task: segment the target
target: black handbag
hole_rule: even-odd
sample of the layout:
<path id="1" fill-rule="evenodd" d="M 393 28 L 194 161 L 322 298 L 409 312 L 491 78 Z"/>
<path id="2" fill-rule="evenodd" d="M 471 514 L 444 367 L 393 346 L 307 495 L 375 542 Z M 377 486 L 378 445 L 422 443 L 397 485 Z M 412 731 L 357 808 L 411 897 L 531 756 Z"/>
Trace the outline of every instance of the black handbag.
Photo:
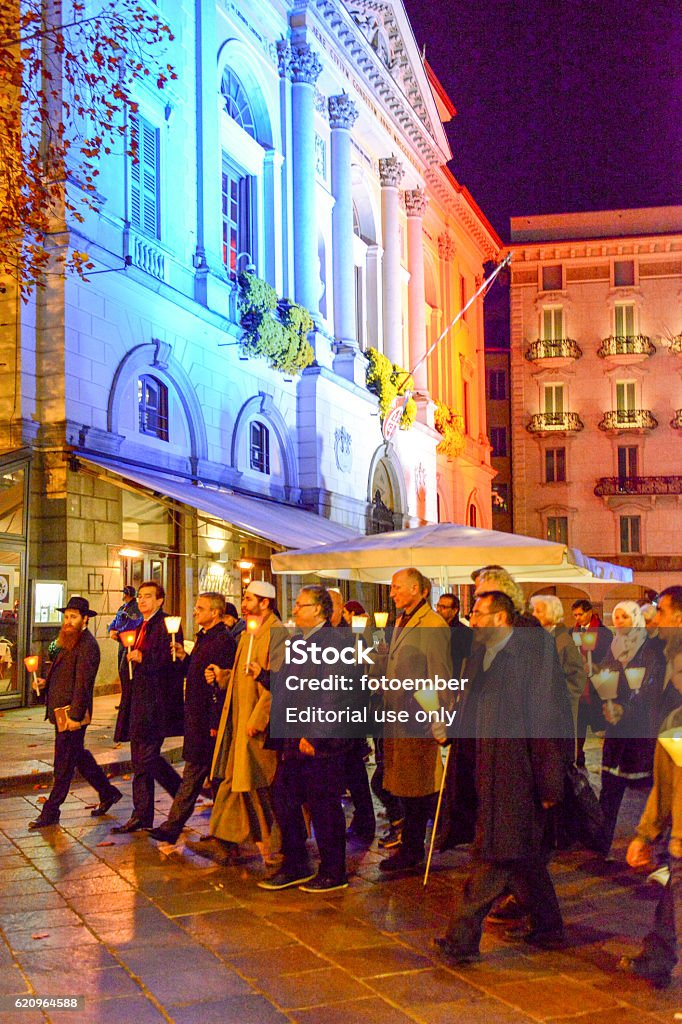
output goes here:
<path id="1" fill-rule="evenodd" d="M 596 794 L 592 788 L 586 774 L 572 763 L 566 770 L 564 785 L 564 797 L 561 809 L 561 830 L 566 838 L 580 843 L 588 849 L 604 854 L 608 852 L 610 844 L 607 839 L 602 811 Z"/>

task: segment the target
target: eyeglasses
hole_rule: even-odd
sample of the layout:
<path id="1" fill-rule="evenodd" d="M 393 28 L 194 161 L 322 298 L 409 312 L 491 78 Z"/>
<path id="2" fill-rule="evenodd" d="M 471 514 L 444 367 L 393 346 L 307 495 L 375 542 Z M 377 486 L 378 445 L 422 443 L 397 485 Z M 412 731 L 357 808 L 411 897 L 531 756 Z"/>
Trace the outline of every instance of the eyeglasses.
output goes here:
<path id="1" fill-rule="evenodd" d="M 475 619 L 473 618 L 480 619 L 490 617 L 495 613 L 485 612 L 473 610 L 470 614 L 469 617 L 470 620 Z"/>
<path id="2" fill-rule="evenodd" d="M 294 610 L 309 607 L 318 607 L 318 605 L 313 603 L 300 604 L 297 602 L 294 606 Z"/>

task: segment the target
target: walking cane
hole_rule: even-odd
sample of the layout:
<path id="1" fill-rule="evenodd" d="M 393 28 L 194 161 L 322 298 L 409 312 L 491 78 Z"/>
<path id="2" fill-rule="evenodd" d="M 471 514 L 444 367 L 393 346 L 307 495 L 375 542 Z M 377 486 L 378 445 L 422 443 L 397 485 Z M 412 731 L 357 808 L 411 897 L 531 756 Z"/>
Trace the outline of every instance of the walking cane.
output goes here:
<path id="1" fill-rule="evenodd" d="M 446 757 L 444 762 L 442 779 L 435 813 L 428 855 L 424 876 L 423 885 L 427 885 L 431 862 L 433 852 L 436 838 L 439 816 L 442 802 L 448 767 L 451 750 L 451 743 L 447 749 Z"/>

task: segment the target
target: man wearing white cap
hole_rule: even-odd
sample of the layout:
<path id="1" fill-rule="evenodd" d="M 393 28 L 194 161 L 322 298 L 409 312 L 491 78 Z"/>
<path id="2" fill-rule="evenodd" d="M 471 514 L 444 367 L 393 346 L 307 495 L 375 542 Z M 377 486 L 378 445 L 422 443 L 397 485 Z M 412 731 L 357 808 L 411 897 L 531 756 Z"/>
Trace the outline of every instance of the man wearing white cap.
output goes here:
<path id="1" fill-rule="evenodd" d="M 186 844 L 196 852 L 220 863 L 228 863 L 236 857 L 238 844 L 249 840 L 258 843 L 267 856 L 274 815 L 270 803 L 269 790 L 276 768 L 276 753 L 264 747 L 270 715 L 270 691 L 263 683 L 269 674 L 271 629 L 279 622 L 276 606 L 276 590 L 268 581 L 254 580 L 248 586 L 242 600 L 242 611 L 248 627 L 241 633 L 232 671 L 210 666 L 219 685 L 227 690 L 216 741 L 211 774 L 212 779 L 220 781 L 209 826 L 210 836 L 202 841 Z"/>

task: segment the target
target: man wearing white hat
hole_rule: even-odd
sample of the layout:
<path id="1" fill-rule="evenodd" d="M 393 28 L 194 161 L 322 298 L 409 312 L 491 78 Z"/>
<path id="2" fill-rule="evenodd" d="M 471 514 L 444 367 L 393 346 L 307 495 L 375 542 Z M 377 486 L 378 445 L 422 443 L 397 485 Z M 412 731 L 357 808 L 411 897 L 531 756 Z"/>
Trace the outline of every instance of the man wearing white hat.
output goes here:
<path id="1" fill-rule="evenodd" d="M 220 863 L 230 863 L 238 853 L 238 844 L 251 840 L 259 845 L 267 856 L 274 815 L 270 803 L 269 790 L 276 768 L 276 752 L 265 747 L 271 702 L 269 689 L 262 683 L 269 679 L 271 630 L 279 621 L 276 606 L 276 590 L 272 584 L 263 580 L 254 580 L 248 586 L 242 598 L 242 611 L 248 627 L 241 633 L 232 671 L 222 670 L 216 665 L 209 666 L 207 680 L 212 669 L 219 686 L 227 690 L 216 741 L 211 772 L 212 780 L 220 781 L 209 826 L 210 836 L 202 841 L 186 843 L 190 849 Z"/>

